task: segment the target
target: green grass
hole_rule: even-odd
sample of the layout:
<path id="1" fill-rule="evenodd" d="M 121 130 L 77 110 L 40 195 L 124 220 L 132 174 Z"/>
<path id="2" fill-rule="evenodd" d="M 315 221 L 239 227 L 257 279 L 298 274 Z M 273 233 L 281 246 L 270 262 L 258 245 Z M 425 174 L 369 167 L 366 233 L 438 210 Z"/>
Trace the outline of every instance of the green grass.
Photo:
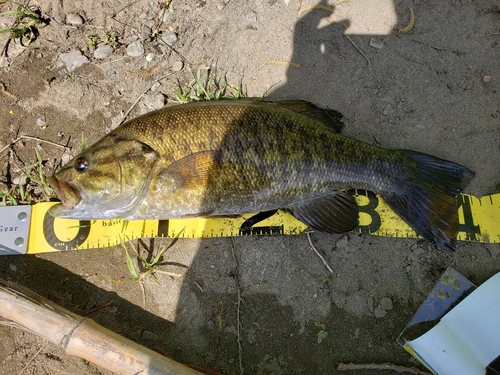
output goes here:
<path id="1" fill-rule="evenodd" d="M 122 248 L 123 247 L 125 254 L 127 268 L 129 272 L 132 277 L 130 280 L 132 282 L 141 282 L 144 280 L 152 280 L 158 284 L 160 284 L 158 278 L 157 280 L 156 274 L 164 274 L 175 278 L 183 275 L 170 272 L 160 270 L 154 267 L 158 266 L 162 256 L 173 244 L 175 241 L 173 242 L 167 247 L 162 248 L 154 258 L 149 262 L 143 257 L 134 249 L 130 243 L 129 244 L 136 256 L 137 261 L 139 270 L 136 270 L 133 260 L 128 251 L 125 243 L 122 239 L 121 244 Z"/>
<path id="2" fill-rule="evenodd" d="M 23 168 L 22 173 L 17 184 L 12 185 L 7 191 L 0 191 L 0 205 L 3 206 L 10 205 L 31 204 L 42 201 L 48 201 L 57 195 L 49 185 L 43 168 L 44 166 L 44 162 L 36 149 L 35 150 L 37 161 Z"/>
<path id="3" fill-rule="evenodd" d="M 0 29 L 0 34 L 9 34 L 8 37 L 12 39 L 19 39 L 18 47 L 27 49 L 36 37 L 36 25 L 45 22 L 37 10 L 33 9 L 25 3 L 12 2 L 11 3 L 17 6 L 15 10 L 6 11 L 0 13 L 0 16 L 6 16 L 11 15 L 15 16 L 15 20 L 13 26 L 5 29 Z M 5 4 L 10 1 L 6 0 L 0 0 L 0 5 Z"/>
<path id="4" fill-rule="evenodd" d="M 247 97 L 246 90 L 241 81 L 239 80 L 236 86 L 227 83 L 226 79 L 218 79 L 213 77 L 209 72 L 205 79 L 201 78 L 200 68 L 197 72 L 191 71 L 192 79 L 188 84 L 183 87 L 179 82 L 175 83 L 171 81 L 172 88 L 175 94 L 176 100 L 180 103 L 185 104 L 191 102 L 230 99 L 237 100 Z"/>

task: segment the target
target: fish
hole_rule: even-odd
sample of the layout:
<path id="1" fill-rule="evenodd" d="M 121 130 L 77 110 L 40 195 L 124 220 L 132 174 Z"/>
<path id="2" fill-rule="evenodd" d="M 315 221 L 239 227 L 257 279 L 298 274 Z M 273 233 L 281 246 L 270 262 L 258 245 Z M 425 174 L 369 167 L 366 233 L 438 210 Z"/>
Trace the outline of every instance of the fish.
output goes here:
<path id="1" fill-rule="evenodd" d="M 321 109 L 306 101 L 222 100 L 190 103 L 165 107 L 126 122 L 80 153 L 47 180 L 61 200 L 48 211 L 54 217 L 83 220 L 110 219 L 159 219 L 234 216 L 250 213 L 285 210 L 314 230 L 329 233 L 348 232 L 358 226 L 358 205 L 347 189 L 365 189 L 379 194 L 393 210 L 421 236 L 440 249 L 455 250 L 458 229 L 457 196 L 476 174 L 464 166 L 416 151 L 400 149 L 386 149 L 342 135 L 339 131 L 343 125 L 341 113 L 331 109 Z"/>

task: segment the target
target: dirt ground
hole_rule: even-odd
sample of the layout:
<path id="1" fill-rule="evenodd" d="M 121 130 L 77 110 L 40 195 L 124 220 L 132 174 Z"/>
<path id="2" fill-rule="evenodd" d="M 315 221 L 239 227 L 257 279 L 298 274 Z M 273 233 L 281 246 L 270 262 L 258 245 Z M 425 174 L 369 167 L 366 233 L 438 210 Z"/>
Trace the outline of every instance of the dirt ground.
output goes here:
<path id="1" fill-rule="evenodd" d="M 385 147 L 413 149 L 460 163 L 477 172 L 466 192 L 478 196 L 497 192 L 500 185 L 500 2 L 484 0 L 351 0 L 335 3 L 289 0 L 173 0 L 167 8 L 165 2 L 151 1 L 40 0 L 30 2 L 48 22 L 38 27 L 33 49 L 23 50 L 10 41 L 0 59 L 0 149 L 23 134 L 72 147 L 71 153 L 47 143 L 26 140 L 1 153 L 0 178 L 5 190 L 18 180 L 21 167 L 36 162 L 35 147 L 40 151 L 48 175 L 80 149 L 81 134 L 90 145 L 118 124 L 126 110 L 162 75 L 173 73 L 148 91 L 131 113 L 132 117 L 175 101 L 171 81 L 184 87 L 193 78 L 188 66 L 203 76 L 225 77 L 233 86 L 241 79 L 250 97 L 266 93 L 269 99 L 304 99 L 323 107 L 338 109 L 345 117 L 345 135 Z M 24 256 L 0 256 L 0 277 L 21 284 L 76 313 L 86 314 L 102 325 L 147 347 L 161 349 L 178 361 L 230 374 L 241 374 L 237 338 L 237 307 L 239 282 L 242 368 L 246 374 L 336 374 L 338 363 L 390 363 L 410 367 L 420 367 L 395 341 L 444 270 L 451 266 L 478 285 L 500 270 L 500 245 L 459 242 L 455 253 L 439 251 L 422 240 L 407 240 L 356 234 L 330 235 L 312 233 L 312 241 L 334 270 L 332 276 L 310 248 L 306 235 L 178 240 L 164 255 L 158 269 L 183 274 L 180 279 L 158 274 L 160 284 L 144 282 L 145 300 L 139 283 L 123 282 L 117 286 L 110 279 L 130 278 L 122 247 Z M 27 374 L 110 374 L 86 361 L 65 355 L 61 349 L 21 330 L 0 325 L 0 374 Z M 173 241 L 166 239 L 145 239 L 134 243 L 144 256 L 151 256 Z M 89 61 L 69 72 L 60 55 L 79 50 Z M 414 10 L 414 27 L 407 33 L 396 32 L 410 21 L 410 8 Z M 102 46 L 112 44 L 115 35 L 117 44 L 110 55 L 101 59 Z M 392 370 L 358 370 L 356 374 L 393 374 Z M 13 17 L 0 17 L 0 30 L 11 26 Z M 139 57 L 128 56 L 139 43 L 146 49 Z M 321 324 L 328 335 L 318 343 Z M 184 62 L 181 72 L 171 69 L 176 62 Z M 0 6 L 0 12 L 14 8 L 10 2 Z M 90 312 L 109 301 L 115 302 L 109 307 Z M 323 9 L 328 5 L 335 7 L 332 14 Z M 8 39 L 0 34 L 0 48 Z M 170 38 L 171 47 L 161 40 Z"/>

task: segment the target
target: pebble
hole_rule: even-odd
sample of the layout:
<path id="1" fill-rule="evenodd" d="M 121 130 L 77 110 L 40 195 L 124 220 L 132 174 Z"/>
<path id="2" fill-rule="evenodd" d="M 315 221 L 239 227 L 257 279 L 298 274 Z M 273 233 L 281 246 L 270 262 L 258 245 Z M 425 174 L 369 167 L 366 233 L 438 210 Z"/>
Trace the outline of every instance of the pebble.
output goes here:
<path id="1" fill-rule="evenodd" d="M 94 52 L 94 58 L 99 59 L 104 59 L 110 56 L 114 50 L 112 46 L 110 45 L 105 45 L 97 48 Z"/>
<path id="2" fill-rule="evenodd" d="M 175 72 L 181 71 L 183 68 L 183 62 L 181 61 L 177 61 L 173 64 L 172 69 Z"/>
<path id="3" fill-rule="evenodd" d="M 17 267 L 16 265 L 11 263 L 10 265 L 9 263 L 9 267 L 11 271 L 15 272 L 17 271 Z"/>
<path id="4" fill-rule="evenodd" d="M 489 83 L 492 79 L 492 76 L 488 75 L 486 75 L 482 77 L 482 81 L 485 83 Z"/>
<path id="5" fill-rule="evenodd" d="M 165 97 L 160 93 L 152 93 L 145 96 L 144 97 L 143 102 L 148 109 L 151 110 L 156 110 L 162 108 L 165 104 Z"/>
<path id="6" fill-rule="evenodd" d="M 80 15 L 76 14 L 67 14 L 66 19 L 66 23 L 70 25 L 82 25 L 84 22 L 84 20 Z"/>
<path id="7" fill-rule="evenodd" d="M 171 45 L 177 41 L 178 39 L 178 37 L 176 33 L 171 31 L 167 31 L 161 36 L 162 41 L 169 45 Z"/>
<path id="8" fill-rule="evenodd" d="M 68 72 L 72 72 L 72 71 L 86 63 L 90 62 L 89 61 L 80 51 L 72 51 L 74 52 L 64 53 L 60 54 L 59 57 L 65 64 L 68 71 Z"/>
<path id="9" fill-rule="evenodd" d="M 387 297 L 385 297 L 380 300 L 379 304 L 375 309 L 374 314 L 376 318 L 382 318 L 386 316 L 388 311 L 392 310 L 393 308 L 393 304 L 391 299 Z"/>
<path id="10" fill-rule="evenodd" d="M 157 91 L 160 88 L 161 84 L 160 82 L 155 82 L 157 83 L 153 84 L 153 87 L 152 85 L 150 90 L 153 92 Z"/>
<path id="11" fill-rule="evenodd" d="M 384 46 L 383 42 L 374 38 L 371 38 L 369 45 L 373 48 L 378 49 L 382 49 Z"/>
<path id="12" fill-rule="evenodd" d="M 152 28 L 147 25 L 143 24 L 142 27 L 141 31 L 140 36 L 139 35 L 140 40 L 144 41 L 149 39 L 152 33 Z"/>
<path id="13" fill-rule="evenodd" d="M 343 249 L 347 248 L 349 243 L 349 239 L 348 236 L 343 236 L 338 242 L 337 240 L 336 247 L 339 249 Z"/>
<path id="14" fill-rule="evenodd" d="M 45 129 L 47 125 L 46 121 L 45 120 L 41 118 L 37 118 L 36 121 L 36 125 L 40 127 L 41 129 Z"/>
<path id="15" fill-rule="evenodd" d="M 144 48 L 143 44 L 138 40 L 129 44 L 126 49 L 127 55 L 131 57 L 138 57 L 143 55 L 145 51 Z"/>
<path id="16" fill-rule="evenodd" d="M 146 61 L 150 62 L 154 60 L 155 56 L 156 55 L 152 52 L 150 52 L 146 57 Z"/>
<path id="17" fill-rule="evenodd" d="M 251 22 L 255 22 L 257 21 L 257 17 L 255 13 L 251 12 L 247 14 L 246 13 L 246 17 L 247 21 Z"/>

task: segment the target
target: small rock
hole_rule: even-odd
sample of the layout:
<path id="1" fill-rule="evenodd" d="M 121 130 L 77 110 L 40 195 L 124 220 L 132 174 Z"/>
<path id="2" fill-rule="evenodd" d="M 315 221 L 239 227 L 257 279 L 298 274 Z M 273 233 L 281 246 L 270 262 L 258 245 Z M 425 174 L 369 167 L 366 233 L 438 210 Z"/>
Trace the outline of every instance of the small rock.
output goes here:
<path id="1" fill-rule="evenodd" d="M 384 46 L 383 42 L 374 38 L 371 38 L 369 45 L 373 48 L 378 49 L 382 49 Z"/>
<path id="2" fill-rule="evenodd" d="M 36 123 L 36 125 L 43 129 L 47 126 L 47 124 L 45 120 L 41 118 L 37 118 Z"/>
<path id="3" fill-rule="evenodd" d="M 161 36 L 162 41 L 169 45 L 171 45 L 177 41 L 178 39 L 178 37 L 176 33 L 171 31 L 167 31 Z"/>
<path id="4" fill-rule="evenodd" d="M 79 15 L 75 14 L 67 14 L 66 19 L 66 23 L 70 25 L 81 25 L 84 23 L 84 19 Z"/>
<path id="5" fill-rule="evenodd" d="M 376 318 L 382 318 L 386 316 L 388 311 L 393 309 L 393 304 L 391 299 L 386 297 L 380 300 L 379 304 L 375 309 L 374 314 Z"/>
<path id="6" fill-rule="evenodd" d="M 9 267 L 11 271 L 16 272 L 17 270 L 17 266 L 14 264 L 9 264 Z"/>
<path id="7" fill-rule="evenodd" d="M 140 40 L 144 41 L 149 39 L 151 34 L 152 34 L 152 29 L 148 26 L 144 24 L 143 23 L 141 31 L 140 36 L 139 35 Z"/>
<path id="8" fill-rule="evenodd" d="M 155 55 L 153 52 L 151 52 L 146 56 L 146 60 L 149 62 L 153 61 L 156 56 Z"/>
<path id="9" fill-rule="evenodd" d="M 251 12 L 247 14 L 246 13 L 246 17 L 247 21 L 251 22 L 255 22 L 257 21 L 257 17 L 255 13 Z"/>
<path id="10" fill-rule="evenodd" d="M 160 82 L 156 82 L 155 85 L 154 83 L 150 90 L 153 92 L 157 91 L 160 88 L 161 84 Z"/>
<path id="11" fill-rule="evenodd" d="M 110 45 L 105 45 L 97 48 L 94 52 L 94 58 L 99 59 L 104 59 L 110 56 L 114 50 L 112 46 Z"/>
<path id="12" fill-rule="evenodd" d="M 149 110 L 154 110 L 162 108 L 165 104 L 165 97 L 160 93 L 151 93 L 153 94 L 146 95 L 144 98 L 144 103 Z"/>
<path id="13" fill-rule="evenodd" d="M 394 108 L 390 105 L 392 104 L 387 104 L 382 113 L 383 113 L 383 115 L 387 116 L 391 113 L 394 112 Z"/>
<path id="14" fill-rule="evenodd" d="M 393 304 L 391 299 L 387 297 L 385 297 L 380 300 L 379 305 L 383 309 L 387 311 L 392 310 L 393 308 Z"/>
<path id="15" fill-rule="evenodd" d="M 173 64 L 172 69 L 174 72 L 178 72 L 178 71 L 182 70 L 183 66 L 183 62 L 181 61 L 177 61 Z"/>
<path id="16" fill-rule="evenodd" d="M 138 40 L 129 44 L 126 49 L 127 55 L 131 57 L 138 57 L 143 55 L 145 51 L 144 48 L 143 44 Z"/>
<path id="17" fill-rule="evenodd" d="M 64 53 L 60 54 L 59 57 L 65 64 L 68 71 L 68 72 L 72 72 L 72 71 L 86 63 L 90 62 L 89 61 L 80 51 L 72 51 L 74 52 Z"/>
<path id="18" fill-rule="evenodd" d="M 492 76 L 488 75 L 486 75 L 482 77 L 482 81 L 485 83 L 489 83 L 492 79 Z"/>
<path id="19" fill-rule="evenodd" d="M 343 236 L 338 242 L 337 240 L 336 247 L 339 249 L 343 249 L 347 248 L 349 243 L 349 239 L 348 236 Z"/>

